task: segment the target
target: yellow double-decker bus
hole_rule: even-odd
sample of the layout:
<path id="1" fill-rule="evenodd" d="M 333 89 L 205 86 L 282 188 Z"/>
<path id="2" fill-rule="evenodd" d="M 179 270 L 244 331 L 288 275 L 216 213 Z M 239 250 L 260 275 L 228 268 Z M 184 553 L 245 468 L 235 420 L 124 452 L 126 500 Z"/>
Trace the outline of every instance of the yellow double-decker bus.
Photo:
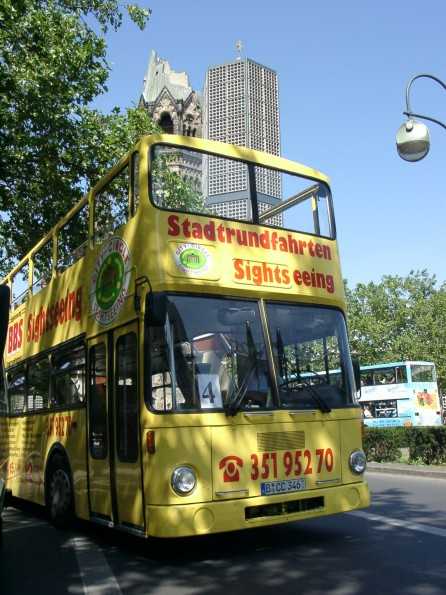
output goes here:
<path id="1" fill-rule="evenodd" d="M 361 410 L 355 399 L 355 376 L 347 340 L 344 294 L 328 178 L 314 169 L 258 151 L 190 137 L 156 135 L 145 137 L 28 253 L 4 280 L 12 290 L 9 326 L 5 352 L 6 386 L 0 397 L 0 472 L 13 496 L 46 505 L 54 524 L 64 525 L 73 515 L 144 536 L 177 537 L 258 527 L 353 510 L 369 505 L 369 490 L 364 480 L 365 458 L 361 444 Z"/>

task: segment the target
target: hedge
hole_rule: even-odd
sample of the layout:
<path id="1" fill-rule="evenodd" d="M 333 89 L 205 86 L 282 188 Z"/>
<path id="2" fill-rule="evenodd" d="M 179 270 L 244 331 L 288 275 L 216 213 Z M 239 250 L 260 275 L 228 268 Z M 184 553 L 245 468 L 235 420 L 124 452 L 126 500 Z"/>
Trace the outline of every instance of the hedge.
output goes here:
<path id="1" fill-rule="evenodd" d="M 435 464 L 446 464 L 446 425 L 437 427 L 407 427 L 385 428 L 364 428 L 363 445 L 368 461 L 383 462 L 396 462 L 402 457 L 401 448 L 409 448 L 409 463 Z"/>

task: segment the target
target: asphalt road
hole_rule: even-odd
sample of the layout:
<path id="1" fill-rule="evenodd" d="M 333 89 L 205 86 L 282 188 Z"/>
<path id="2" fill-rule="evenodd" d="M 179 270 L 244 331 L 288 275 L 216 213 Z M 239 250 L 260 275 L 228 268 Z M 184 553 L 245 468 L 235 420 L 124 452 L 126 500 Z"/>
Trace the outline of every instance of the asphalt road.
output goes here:
<path id="1" fill-rule="evenodd" d="M 59 532 L 49 524 L 41 510 L 35 507 L 11 508 L 4 512 L 4 542 L 0 557 L 0 593 L 10 595 L 86 594 L 90 595 L 149 594 L 220 594 L 232 595 L 254 593 L 358 595 L 373 594 L 444 595 L 446 591 L 446 480 L 417 477 L 394 476 L 374 473 L 368 476 L 374 502 L 368 510 L 282 526 L 208 537 L 170 541 L 155 540 L 147 542 L 79 522 L 71 532 Z"/>

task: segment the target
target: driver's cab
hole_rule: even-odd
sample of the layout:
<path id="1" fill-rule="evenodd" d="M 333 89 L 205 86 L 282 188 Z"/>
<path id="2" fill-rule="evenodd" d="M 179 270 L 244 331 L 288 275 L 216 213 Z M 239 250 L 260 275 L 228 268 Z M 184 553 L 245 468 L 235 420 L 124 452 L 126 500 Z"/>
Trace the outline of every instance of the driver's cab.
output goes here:
<path id="1" fill-rule="evenodd" d="M 237 347 L 231 345 L 231 338 L 222 333 L 209 333 L 194 338 L 192 344 L 198 384 L 202 386 L 207 385 L 204 392 L 198 386 L 198 391 L 202 400 L 207 398 L 206 388 L 214 392 L 210 397 L 214 396 L 221 409 L 236 392 L 244 379 L 246 379 L 246 397 L 244 401 L 244 407 L 250 409 L 272 407 L 272 394 L 268 377 L 268 371 L 266 359 L 257 358 L 254 365 L 252 355 Z M 214 383 L 216 390 L 212 387 Z"/>

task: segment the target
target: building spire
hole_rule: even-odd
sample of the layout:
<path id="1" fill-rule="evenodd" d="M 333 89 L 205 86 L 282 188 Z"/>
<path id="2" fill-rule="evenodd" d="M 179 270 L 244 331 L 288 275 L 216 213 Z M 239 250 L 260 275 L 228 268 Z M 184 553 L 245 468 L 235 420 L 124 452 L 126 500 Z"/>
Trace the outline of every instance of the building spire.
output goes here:
<path id="1" fill-rule="evenodd" d="M 241 40 L 237 40 L 235 46 L 238 53 L 236 60 L 241 60 L 242 56 L 242 53 L 243 45 Z"/>

